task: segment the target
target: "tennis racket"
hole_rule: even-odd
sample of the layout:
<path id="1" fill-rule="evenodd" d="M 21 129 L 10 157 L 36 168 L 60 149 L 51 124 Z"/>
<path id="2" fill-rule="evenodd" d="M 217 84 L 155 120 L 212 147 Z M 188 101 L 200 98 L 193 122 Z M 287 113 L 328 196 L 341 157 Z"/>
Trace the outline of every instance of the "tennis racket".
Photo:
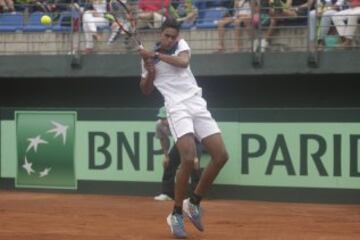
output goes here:
<path id="1" fill-rule="evenodd" d="M 111 21 L 116 23 L 119 27 L 117 32 L 112 32 L 109 41 L 111 41 L 111 37 L 116 38 L 118 34 L 123 33 L 126 35 L 124 41 L 125 46 L 127 50 L 132 51 L 136 51 L 142 48 L 142 44 L 140 40 L 136 37 L 136 20 L 132 13 L 126 4 L 120 0 L 111 0 L 109 3 L 109 11 L 107 14 L 107 18 Z"/>

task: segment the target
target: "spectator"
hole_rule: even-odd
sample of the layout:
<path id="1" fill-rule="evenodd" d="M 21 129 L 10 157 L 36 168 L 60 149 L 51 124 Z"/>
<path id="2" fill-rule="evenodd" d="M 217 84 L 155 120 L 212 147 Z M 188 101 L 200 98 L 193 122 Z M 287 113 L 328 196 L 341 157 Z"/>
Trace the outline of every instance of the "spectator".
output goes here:
<path id="1" fill-rule="evenodd" d="M 14 3 L 13 0 L 0 0 L 1 13 L 2 12 L 8 12 L 15 13 Z"/>
<path id="2" fill-rule="evenodd" d="M 252 23 L 254 28 L 264 28 L 269 26 L 270 24 L 270 13 L 269 15 L 270 4 L 269 0 L 261 0 L 259 1 L 255 0 L 251 0 L 251 5 L 253 10 L 253 14 Z M 253 51 L 257 50 L 260 44 L 258 40 L 258 38 L 255 38 L 253 45 Z"/>
<path id="3" fill-rule="evenodd" d="M 47 10 L 44 5 L 44 2 L 39 0 L 16 0 L 15 3 L 15 7 L 16 11 L 22 12 L 25 11 L 28 13 L 31 13 L 37 11 L 43 12 L 47 12 Z M 0 2 L 2 1 L 4 0 L 0 0 Z"/>
<path id="4" fill-rule="evenodd" d="M 55 2 L 50 2 L 46 0 L 29 0 L 30 6 L 31 4 L 30 10 L 31 8 L 30 12 L 40 11 L 41 12 L 52 12 L 56 9 L 56 5 Z"/>
<path id="5" fill-rule="evenodd" d="M 353 38 L 357 27 L 360 14 L 360 0 L 351 0 L 350 4 L 350 8 L 336 13 L 332 18 L 333 21 L 336 27 L 338 33 L 342 39 L 342 41 L 341 46 L 345 48 L 350 48 L 352 45 Z"/>
<path id="6" fill-rule="evenodd" d="M 52 7 L 52 12 L 58 12 L 72 10 L 77 8 L 75 6 L 79 7 L 79 5 L 75 2 L 78 0 L 50 0 L 49 2 Z"/>
<path id="7" fill-rule="evenodd" d="M 229 24 L 234 23 L 235 24 L 236 44 L 236 51 L 240 51 L 241 48 L 240 31 L 241 24 L 245 25 L 244 26 L 248 31 L 249 35 L 251 35 L 251 32 L 249 30 L 252 14 L 251 11 L 250 0 L 235 0 L 234 3 L 233 16 L 229 15 L 226 16 L 218 22 L 218 30 L 219 44 L 218 51 L 222 52 L 225 51 L 224 40 L 225 30 L 225 26 Z"/>
<path id="8" fill-rule="evenodd" d="M 105 0 L 91 0 L 90 4 L 89 9 L 84 12 L 83 17 L 83 29 L 85 36 L 85 53 L 88 54 L 93 52 L 94 45 L 94 41 L 98 41 L 101 37 L 99 33 L 97 27 L 102 28 L 108 26 L 109 26 L 109 21 L 103 16 L 106 12 L 107 8 Z"/>
<path id="9" fill-rule="evenodd" d="M 172 2 L 169 9 L 169 15 L 177 20 L 179 23 L 184 24 L 190 25 L 194 23 L 195 22 L 198 15 L 198 10 L 193 4 L 192 0 L 178 0 Z"/>
<path id="10" fill-rule="evenodd" d="M 71 3 L 71 1 L 69 0 L 29 0 L 33 3 L 31 4 L 34 4 L 31 12 L 36 11 L 40 11 L 46 13 L 51 13 L 52 17 L 52 20 L 55 22 L 59 19 L 61 10 L 62 11 L 65 11 L 70 9 L 69 7 Z"/>
<path id="11" fill-rule="evenodd" d="M 305 2 L 301 0 L 301 3 L 297 3 L 293 4 L 293 0 L 287 0 L 284 2 L 281 0 L 269 0 L 269 5 L 270 7 L 269 12 L 270 20 L 270 24 L 266 32 L 264 38 L 260 41 L 261 51 L 264 52 L 269 45 L 269 42 L 273 34 L 275 28 L 279 21 L 283 21 L 290 18 L 295 19 L 299 19 L 301 18 L 306 19 L 308 14 L 308 10 L 312 8 L 314 0 L 308 0 Z"/>
<path id="12" fill-rule="evenodd" d="M 322 49 L 324 45 L 324 40 L 328 33 L 331 26 L 331 18 L 342 8 L 344 4 L 344 0 L 317 0 L 317 10 L 314 9 L 310 11 L 309 18 L 309 34 L 310 46 L 312 49 L 315 48 L 314 44 L 316 39 L 317 31 L 317 19 L 320 18 L 320 22 L 319 26 L 318 37 L 316 47 Z"/>
<path id="13" fill-rule="evenodd" d="M 162 23 L 168 15 L 168 11 L 170 3 L 170 0 L 139 0 L 138 5 L 138 21 L 139 19 L 138 26 L 140 28 L 148 27 L 153 28 L 158 28 L 160 27 Z"/>

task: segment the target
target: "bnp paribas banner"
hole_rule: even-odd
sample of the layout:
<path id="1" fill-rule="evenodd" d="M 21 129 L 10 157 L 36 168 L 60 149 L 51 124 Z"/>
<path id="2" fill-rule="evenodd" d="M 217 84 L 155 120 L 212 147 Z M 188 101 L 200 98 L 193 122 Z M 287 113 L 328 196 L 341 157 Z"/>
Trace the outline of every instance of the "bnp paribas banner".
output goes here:
<path id="1" fill-rule="evenodd" d="M 10 117 L 1 121 L 1 178 L 16 178 L 16 186 L 41 187 L 76 188 L 76 180 L 89 181 L 107 181 L 160 182 L 163 170 L 162 163 L 162 153 L 159 141 L 155 136 L 156 111 L 120 109 L 87 109 L 74 112 L 16 112 L 16 122 Z M 312 109 L 308 110 L 300 109 L 232 109 L 228 110 L 214 110 L 213 115 L 219 124 L 230 158 L 216 179 L 215 184 L 246 186 L 293 187 L 360 189 L 360 109 Z M 210 157 L 204 153 L 200 166 L 205 167 Z M 17 167 L 13 164 L 17 158 Z"/>
<path id="2" fill-rule="evenodd" d="M 16 187 L 48 188 L 76 189 L 76 182 L 74 161 L 75 153 L 75 137 L 76 113 L 72 112 L 16 112 L 16 131 L 17 153 Z"/>

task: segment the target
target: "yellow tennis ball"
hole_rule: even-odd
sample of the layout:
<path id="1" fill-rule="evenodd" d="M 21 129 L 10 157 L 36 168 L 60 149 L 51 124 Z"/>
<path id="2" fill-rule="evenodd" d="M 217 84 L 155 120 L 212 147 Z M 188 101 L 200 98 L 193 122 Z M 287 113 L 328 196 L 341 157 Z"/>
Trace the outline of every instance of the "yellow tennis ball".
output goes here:
<path id="1" fill-rule="evenodd" d="M 43 25 L 50 25 L 52 21 L 50 17 L 47 15 L 45 15 L 41 17 L 41 20 L 40 20 Z"/>

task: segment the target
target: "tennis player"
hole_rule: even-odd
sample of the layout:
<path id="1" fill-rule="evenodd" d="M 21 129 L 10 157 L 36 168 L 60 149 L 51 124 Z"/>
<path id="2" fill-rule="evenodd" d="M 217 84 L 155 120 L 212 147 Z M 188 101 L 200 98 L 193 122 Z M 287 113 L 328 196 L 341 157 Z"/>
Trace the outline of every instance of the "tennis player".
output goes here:
<path id="1" fill-rule="evenodd" d="M 189 65 L 190 59 L 190 48 L 186 41 L 179 36 L 180 29 L 178 23 L 172 19 L 168 19 L 161 25 L 160 40 L 155 46 L 153 52 L 145 49 L 140 49 L 139 53 L 142 57 L 142 72 L 140 84 L 140 88 L 145 95 L 149 95 L 156 87 L 163 96 L 165 100 L 165 105 L 168 116 L 167 116 L 171 132 L 181 157 L 181 163 L 176 177 L 174 206 L 173 210 L 167 218 L 167 222 L 174 237 L 179 238 L 187 238 L 184 226 L 183 211 L 197 229 L 204 232 L 204 227 L 202 221 L 202 211 L 200 203 L 204 195 L 228 159 L 228 155 L 218 126 L 208 110 L 206 101 L 202 98 L 202 90 L 198 85 L 193 75 Z M 194 166 L 194 159 L 196 155 L 195 138 L 202 142 L 203 145 L 212 158 L 208 165 L 204 170 L 200 180 L 197 186 L 189 198 L 185 198 L 190 174 Z"/>

